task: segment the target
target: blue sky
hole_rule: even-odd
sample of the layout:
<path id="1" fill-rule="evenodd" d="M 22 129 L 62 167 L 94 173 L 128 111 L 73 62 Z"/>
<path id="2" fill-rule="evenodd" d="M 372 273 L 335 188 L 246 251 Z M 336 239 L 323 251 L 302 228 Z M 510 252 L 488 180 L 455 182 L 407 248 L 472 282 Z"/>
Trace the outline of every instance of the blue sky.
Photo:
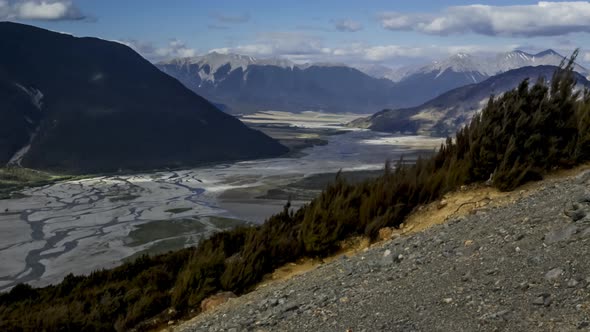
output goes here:
<path id="1" fill-rule="evenodd" d="M 566 53 L 577 47 L 582 47 L 582 62 L 590 62 L 590 54 L 583 49 L 590 41 L 590 2 L 487 1 L 389 0 L 273 0 L 218 0 L 214 1 L 196 0 L 0 0 L 0 20 L 11 20 L 81 36 L 93 36 L 127 43 L 152 61 L 176 57 L 202 54 L 212 50 L 241 53 L 263 57 L 280 56 L 299 62 L 316 61 L 351 63 L 381 63 L 394 66 L 440 58 L 457 52 L 480 53 L 493 53 L 517 48 L 532 52 L 550 48 Z"/>

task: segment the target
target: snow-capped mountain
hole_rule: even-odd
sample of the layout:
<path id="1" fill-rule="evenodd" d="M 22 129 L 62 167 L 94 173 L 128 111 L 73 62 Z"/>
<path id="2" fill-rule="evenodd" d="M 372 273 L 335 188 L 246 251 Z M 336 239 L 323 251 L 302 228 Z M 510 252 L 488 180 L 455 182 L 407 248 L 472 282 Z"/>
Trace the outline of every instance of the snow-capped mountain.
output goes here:
<path id="1" fill-rule="evenodd" d="M 228 74 L 238 69 L 245 71 L 248 67 L 253 65 L 262 66 L 273 66 L 283 68 L 291 68 L 296 65 L 287 59 L 275 58 L 258 58 L 246 55 L 218 53 L 219 52 L 211 52 L 205 55 L 188 58 L 181 58 L 159 63 L 159 66 L 177 66 L 181 68 L 187 68 L 191 67 L 198 68 L 198 74 L 201 80 L 213 82 L 221 76 L 221 72 Z M 217 76 L 215 75 L 219 70 L 220 72 Z"/>
<path id="2" fill-rule="evenodd" d="M 409 66 L 396 69 L 381 65 L 375 65 L 359 66 L 359 69 L 372 76 L 382 78 L 388 78 L 395 82 L 400 82 L 408 79 L 413 75 L 422 75 L 436 73 L 435 78 L 443 75 L 447 72 L 466 73 L 473 83 L 478 83 L 480 77 L 486 78 L 492 76 L 514 69 L 530 66 L 535 66 L 546 65 L 557 66 L 565 57 L 551 49 L 549 49 L 536 54 L 532 54 L 518 50 L 498 54 L 491 56 L 477 56 L 465 53 L 458 53 L 442 60 L 438 60 L 426 65 L 418 66 Z M 576 65 L 576 71 L 585 76 L 590 76 L 590 71 L 580 65 Z"/>
<path id="3" fill-rule="evenodd" d="M 399 70 L 396 75 L 397 82 L 395 91 L 397 98 L 404 101 L 404 106 L 414 106 L 433 98 L 453 89 L 470 84 L 479 83 L 491 77 L 511 70 L 530 66 L 534 67 L 543 65 L 558 66 L 565 57 L 552 50 L 548 50 L 535 54 L 531 54 L 518 50 L 510 52 L 502 53 L 489 57 L 477 56 L 464 53 L 459 53 L 439 61 L 434 61 L 430 64 L 412 69 L 404 68 L 405 72 Z M 576 64 L 575 70 L 583 76 L 588 77 L 590 73 L 586 68 Z"/>
<path id="4" fill-rule="evenodd" d="M 554 51 L 548 50 L 534 55 L 521 51 L 508 52 L 488 57 L 459 53 L 445 59 L 420 66 L 411 66 L 394 69 L 379 65 L 361 66 L 354 68 L 341 64 L 296 64 L 286 59 L 276 58 L 267 59 L 235 54 L 225 54 L 214 52 L 198 57 L 174 60 L 157 64 L 162 71 L 176 78 L 192 90 L 213 102 L 221 109 L 234 113 L 247 113 L 269 109 L 295 112 L 309 110 L 333 112 L 370 113 L 387 108 L 414 107 L 458 87 L 481 82 L 495 75 L 526 66 L 559 65 L 563 57 Z M 585 68 L 577 65 L 576 70 L 584 76 L 589 74 Z"/>
<path id="5" fill-rule="evenodd" d="M 296 64 L 284 59 L 260 59 L 248 56 L 232 54 L 222 54 L 213 52 L 196 58 L 174 60 L 157 64 L 162 71 L 176 78 L 192 90 L 204 96 L 225 110 L 234 113 L 247 113 L 270 109 L 295 112 L 313 110 L 341 113 L 371 113 L 388 105 L 397 105 L 391 92 L 394 83 L 385 79 L 374 78 L 344 64 L 324 63 Z"/>

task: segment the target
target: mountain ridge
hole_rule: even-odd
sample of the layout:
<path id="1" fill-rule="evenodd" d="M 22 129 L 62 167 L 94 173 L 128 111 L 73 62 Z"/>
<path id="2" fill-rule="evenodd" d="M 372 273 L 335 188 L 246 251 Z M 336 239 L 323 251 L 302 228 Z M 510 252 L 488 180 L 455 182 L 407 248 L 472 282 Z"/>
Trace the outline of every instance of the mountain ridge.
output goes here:
<path id="1" fill-rule="evenodd" d="M 249 129 L 238 120 L 218 110 L 211 103 L 187 89 L 175 79 L 163 73 L 133 50 L 122 44 L 89 37 L 79 38 L 17 23 L 0 22 L 0 81 L 7 92 L 22 87 L 26 90 L 37 91 L 43 95 L 43 107 L 35 123 L 38 133 L 33 139 L 29 150 L 21 158 L 22 165 L 26 167 L 62 171 L 84 172 L 115 171 L 122 169 L 145 169 L 188 166 L 206 162 L 243 159 L 277 155 L 286 152 L 286 148 L 262 133 Z M 24 147 L 31 135 L 31 129 L 18 124 L 23 118 L 23 107 L 14 107 L 14 103 L 0 111 L 12 121 L 5 126 L 23 128 L 17 141 L 12 140 L 13 135 L 4 134 L 1 164 L 6 164 L 17 151 Z M 31 104 L 30 95 L 21 93 L 18 101 L 19 105 Z M 43 53 L 42 59 L 36 56 Z M 235 140 L 228 136 L 235 135 Z"/>
<path id="2" fill-rule="evenodd" d="M 489 56 L 479 56 L 460 52 L 440 60 L 435 60 L 428 64 L 406 66 L 396 69 L 385 66 L 381 66 L 383 73 L 369 67 L 366 73 L 375 77 L 382 78 L 387 78 L 395 82 L 400 82 L 409 77 L 421 73 L 437 72 L 439 76 L 446 70 L 452 70 L 456 72 L 474 72 L 489 77 L 510 70 L 528 66 L 541 65 L 551 65 L 558 66 L 560 62 L 566 58 L 552 49 L 549 49 L 533 54 L 517 49 L 512 51 L 500 53 Z M 576 71 L 586 76 L 590 76 L 590 71 L 586 68 L 576 63 Z M 358 66 L 359 70 L 368 67 Z"/>
<path id="3" fill-rule="evenodd" d="M 398 132 L 410 134 L 428 134 L 438 136 L 446 136 L 454 132 L 470 121 L 474 114 L 483 108 L 491 95 L 497 96 L 516 87 L 523 79 L 528 78 L 533 84 L 540 76 L 549 79 L 557 68 L 553 66 L 540 66 L 532 67 L 528 66 L 508 71 L 491 77 L 481 82 L 459 87 L 444 93 L 416 107 L 385 110 L 380 111 L 369 117 L 357 119 L 351 122 L 351 126 L 386 132 Z M 579 85 L 590 87 L 590 82 L 578 73 L 577 78 Z"/>
<path id="4" fill-rule="evenodd" d="M 558 66 L 564 57 L 552 50 L 531 54 L 518 50 L 487 57 L 482 57 L 464 53 L 459 53 L 427 65 L 404 67 L 395 70 L 382 66 L 355 67 L 336 63 L 315 63 L 297 64 L 283 58 L 258 58 L 244 55 L 213 52 L 197 57 L 172 60 L 158 63 L 158 68 L 183 82 L 190 89 L 216 103 L 226 105 L 227 112 L 239 114 L 270 110 L 297 112 L 312 110 L 334 113 L 372 113 L 377 109 L 414 107 L 455 88 L 479 82 L 506 71 L 527 66 L 550 65 Z M 576 70 L 588 76 L 587 68 L 576 65 Z M 378 75 L 378 71 L 386 71 L 385 75 Z"/>
<path id="5" fill-rule="evenodd" d="M 239 114 L 270 110 L 297 112 L 315 110 L 337 113 L 368 113 L 378 107 L 391 104 L 395 99 L 389 94 L 394 84 L 390 81 L 371 77 L 353 68 L 337 64 L 309 64 L 297 65 L 290 62 L 280 62 L 281 66 L 269 64 L 269 60 L 259 60 L 255 58 L 233 55 L 210 54 L 205 57 L 173 61 L 157 65 L 162 71 L 176 78 L 193 91 L 202 95 L 215 103 L 227 105 L 231 112 Z"/>

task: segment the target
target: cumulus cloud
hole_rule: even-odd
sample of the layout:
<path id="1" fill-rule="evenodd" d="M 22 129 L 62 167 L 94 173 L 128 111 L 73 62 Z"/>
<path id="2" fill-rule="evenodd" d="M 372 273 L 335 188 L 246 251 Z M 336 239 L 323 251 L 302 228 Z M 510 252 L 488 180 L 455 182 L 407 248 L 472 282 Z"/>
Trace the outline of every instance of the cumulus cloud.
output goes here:
<path id="1" fill-rule="evenodd" d="M 177 58 L 184 58 L 196 56 L 198 51 L 188 46 L 183 42 L 177 39 L 171 39 L 166 46 L 158 46 L 150 42 L 144 42 L 136 40 L 129 40 L 117 41 L 130 47 L 147 59 L 153 62 L 157 62 Z"/>
<path id="2" fill-rule="evenodd" d="M 212 50 L 221 53 L 234 53 L 258 56 L 297 56 L 318 54 L 322 54 L 324 46 L 321 38 L 301 32 L 272 32 L 260 33 L 252 43 L 238 45 L 231 47 L 219 48 Z"/>
<path id="3" fill-rule="evenodd" d="M 250 14 L 248 13 L 233 14 L 221 13 L 216 13 L 210 16 L 214 17 L 213 18 L 219 22 L 229 24 L 234 24 L 245 23 L 249 21 L 250 21 Z"/>
<path id="4" fill-rule="evenodd" d="M 473 5 L 449 7 L 440 14 L 417 13 L 413 14 L 390 12 L 380 14 L 379 19 L 383 28 L 391 30 L 412 30 L 430 34 L 441 35 L 472 33 L 491 36 L 527 37 L 542 36 L 558 36 L 578 32 L 590 32 L 590 1 L 576 1 L 574 2 L 541 2 L 531 5 L 494 6 L 486 5 Z"/>
<path id="5" fill-rule="evenodd" d="M 348 19 L 343 19 L 335 22 L 335 27 L 338 31 L 345 32 L 354 32 L 362 30 L 363 28 L 362 24 L 356 21 L 355 21 Z"/>
<path id="6" fill-rule="evenodd" d="M 69 0 L 0 0 L 0 19 L 5 20 L 44 20 L 48 21 L 69 20 L 82 20 L 88 18 Z"/>
<path id="7" fill-rule="evenodd" d="M 209 51 L 221 53 L 233 53 L 264 57 L 278 57 L 287 58 L 297 63 L 314 62 L 361 63 L 394 62 L 416 60 L 428 60 L 447 56 L 458 53 L 466 53 L 479 54 L 513 50 L 517 45 L 456 45 L 450 46 L 444 45 L 409 46 L 392 44 L 386 45 L 371 45 L 361 42 L 353 42 L 335 46 L 326 44 L 322 38 L 302 32 L 273 32 L 260 34 L 250 43 L 238 44 L 230 47 L 218 48 Z"/>
<path id="8" fill-rule="evenodd" d="M 331 53 L 332 55 L 350 57 L 352 61 L 361 62 L 385 62 L 403 59 L 427 59 L 444 57 L 455 54 L 460 53 L 481 54 L 515 50 L 515 45 L 496 46 L 480 45 L 456 45 L 452 46 L 440 45 L 421 46 L 391 45 L 381 45 L 371 46 L 358 43 L 349 45 L 344 48 L 335 48 Z"/>

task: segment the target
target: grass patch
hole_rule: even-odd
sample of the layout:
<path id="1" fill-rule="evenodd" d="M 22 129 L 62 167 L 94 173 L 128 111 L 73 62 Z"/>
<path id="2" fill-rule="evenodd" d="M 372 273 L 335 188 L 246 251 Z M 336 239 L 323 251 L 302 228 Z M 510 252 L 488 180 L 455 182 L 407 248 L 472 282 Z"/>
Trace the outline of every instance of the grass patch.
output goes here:
<path id="1" fill-rule="evenodd" d="M 23 198 L 28 196 L 17 192 L 29 187 L 38 187 L 52 184 L 61 181 L 85 179 L 91 177 L 90 175 L 79 175 L 55 174 L 42 171 L 19 167 L 10 166 L 8 167 L 0 167 L 0 199 L 4 199 Z"/>

